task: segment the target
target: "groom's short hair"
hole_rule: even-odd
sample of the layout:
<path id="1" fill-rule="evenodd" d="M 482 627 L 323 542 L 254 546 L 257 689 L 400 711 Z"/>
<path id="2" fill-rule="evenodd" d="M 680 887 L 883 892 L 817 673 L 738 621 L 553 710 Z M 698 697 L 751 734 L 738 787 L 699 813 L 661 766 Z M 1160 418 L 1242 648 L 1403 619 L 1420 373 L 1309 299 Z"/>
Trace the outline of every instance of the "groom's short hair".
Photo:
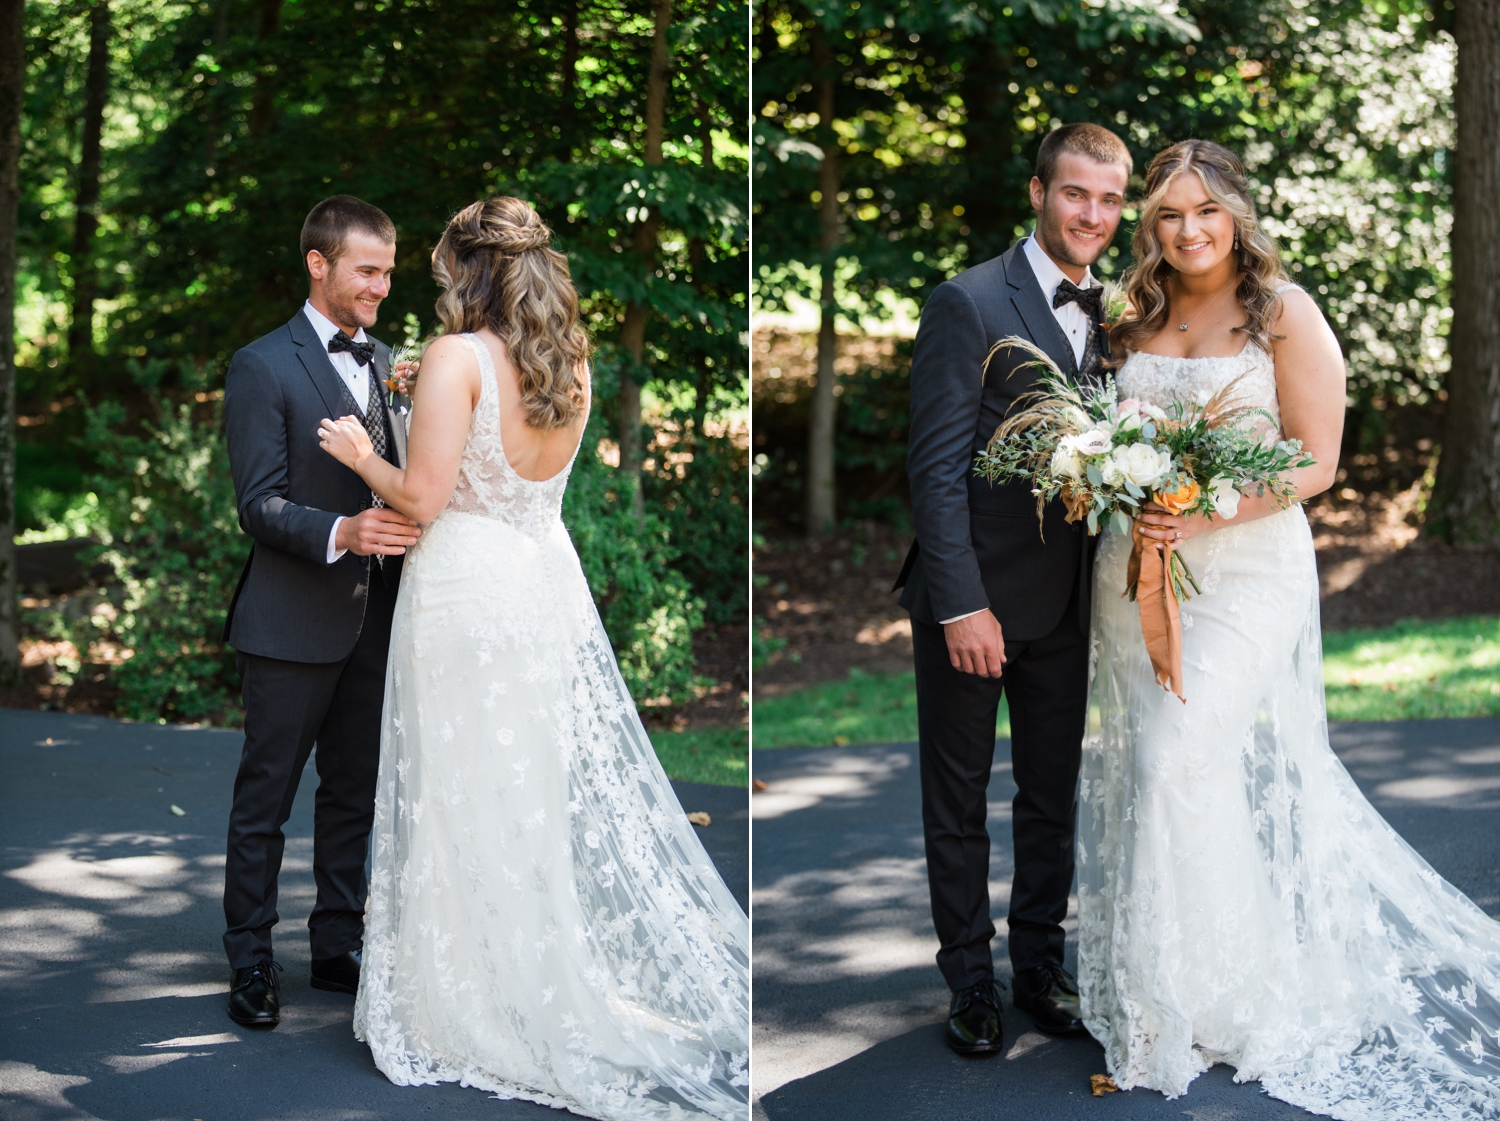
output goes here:
<path id="1" fill-rule="evenodd" d="M 396 242 L 396 229 L 390 218 L 380 209 L 353 196 L 337 195 L 319 202 L 307 215 L 300 235 L 300 245 L 304 267 L 308 252 L 317 250 L 332 266 L 343 252 L 350 232 L 358 231 L 388 243 Z"/>
<path id="2" fill-rule="evenodd" d="M 1043 140 L 1038 151 L 1034 174 L 1044 188 L 1049 188 L 1055 175 L 1059 158 L 1065 151 L 1087 156 L 1099 163 L 1122 163 L 1128 175 L 1133 171 L 1133 160 L 1127 147 L 1117 135 L 1103 127 L 1092 123 L 1084 122 L 1065 125 L 1050 132 Z"/>

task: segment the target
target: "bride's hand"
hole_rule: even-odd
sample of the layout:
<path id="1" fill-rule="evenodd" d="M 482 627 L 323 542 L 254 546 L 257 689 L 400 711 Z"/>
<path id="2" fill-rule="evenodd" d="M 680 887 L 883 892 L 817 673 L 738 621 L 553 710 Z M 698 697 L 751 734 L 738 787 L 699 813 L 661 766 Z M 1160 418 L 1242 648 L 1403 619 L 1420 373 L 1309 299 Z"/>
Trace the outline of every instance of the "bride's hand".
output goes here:
<path id="1" fill-rule="evenodd" d="M 336 421 L 325 419 L 321 421 L 318 433 L 321 448 L 344 465 L 358 472 L 360 464 L 365 457 L 374 452 L 369 436 L 362 423 L 354 416 L 345 416 Z"/>
<path id="2" fill-rule="evenodd" d="M 1218 528 L 1214 521 L 1201 514 L 1174 515 L 1155 502 L 1147 502 L 1136 522 L 1136 531 L 1143 537 L 1151 540 L 1171 542 L 1177 544 Z"/>

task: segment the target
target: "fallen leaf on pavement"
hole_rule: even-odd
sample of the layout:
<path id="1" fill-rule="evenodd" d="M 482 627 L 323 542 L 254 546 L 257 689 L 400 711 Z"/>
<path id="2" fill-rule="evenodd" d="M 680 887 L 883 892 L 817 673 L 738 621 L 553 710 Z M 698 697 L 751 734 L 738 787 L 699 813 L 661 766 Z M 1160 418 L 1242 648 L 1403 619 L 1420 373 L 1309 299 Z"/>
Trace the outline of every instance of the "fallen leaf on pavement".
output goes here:
<path id="1" fill-rule="evenodd" d="M 175 804 L 170 805 L 170 812 L 174 815 L 180 817 L 185 817 L 187 812 Z"/>
<path id="2" fill-rule="evenodd" d="M 753 791 L 758 792 L 769 789 L 769 783 L 759 779 L 753 779 L 751 786 Z"/>
<path id="3" fill-rule="evenodd" d="M 688 821 L 697 826 L 706 827 L 711 824 L 711 818 L 709 813 L 701 811 L 697 811 L 686 814 Z"/>
<path id="4" fill-rule="evenodd" d="M 1090 1077 L 1091 1088 L 1093 1096 L 1098 1097 L 1110 1092 L 1118 1092 L 1119 1088 L 1114 1082 L 1112 1078 L 1106 1074 L 1095 1074 Z"/>

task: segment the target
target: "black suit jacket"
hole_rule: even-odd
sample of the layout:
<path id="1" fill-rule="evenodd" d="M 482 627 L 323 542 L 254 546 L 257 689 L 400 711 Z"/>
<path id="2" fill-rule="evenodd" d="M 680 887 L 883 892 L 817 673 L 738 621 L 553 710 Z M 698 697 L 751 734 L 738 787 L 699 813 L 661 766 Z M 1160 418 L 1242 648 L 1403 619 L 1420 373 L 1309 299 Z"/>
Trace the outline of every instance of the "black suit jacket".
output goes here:
<path id="1" fill-rule="evenodd" d="M 1078 373 L 1072 347 L 1047 304 L 1019 241 L 1002 255 L 978 265 L 939 286 L 925 305 L 915 342 L 910 383 L 911 406 L 908 464 L 916 538 L 895 586 L 904 590 L 900 601 L 916 621 L 932 624 L 989 607 L 1008 640 L 1040 639 L 1056 628 L 1075 588 L 1079 591 L 1080 626 L 1088 630 L 1093 542 L 1078 524 L 1066 524 L 1061 502 L 1049 503 L 1039 532 L 1035 498 L 1024 480 L 995 486 L 974 474 L 974 462 L 1017 397 L 1036 386 L 1035 373 L 1017 369 L 1029 356 L 1013 350 L 1000 352 L 983 375 L 984 356 L 1000 338 L 1015 335 L 1031 340 L 1072 377 Z"/>
<path id="2" fill-rule="evenodd" d="M 352 651 L 362 629 L 372 559 L 347 553 L 331 565 L 326 562 L 329 535 L 338 516 L 353 516 L 372 505 L 371 489 L 353 472 L 320 448 L 317 433 L 320 419 L 344 416 L 342 381 L 301 308 L 287 324 L 237 351 L 230 362 L 225 391 L 226 436 L 240 524 L 255 542 L 230 605 L 223 639 L 241 652 L 290 661 L 324 663 L 342 660 Z M 387 407 L 389 445 L 399 466 L 405 463 L 405 424 Z M 390 349 L 377 341 L 371 375 L 382 380 L 389 374 Z M 389 557 L 383 569 L 387 581 L 399 580 L 401 557 Z"/>

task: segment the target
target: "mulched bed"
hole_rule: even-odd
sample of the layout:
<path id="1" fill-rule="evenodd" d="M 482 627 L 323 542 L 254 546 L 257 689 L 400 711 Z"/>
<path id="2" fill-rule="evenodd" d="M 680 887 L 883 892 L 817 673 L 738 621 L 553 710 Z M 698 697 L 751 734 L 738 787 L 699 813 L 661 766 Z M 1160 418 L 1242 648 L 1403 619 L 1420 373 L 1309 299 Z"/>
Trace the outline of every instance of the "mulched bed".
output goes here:
<path id="1" fill-rule="evenodd" d="M 777 647 L 753 673 L 754 697 L 770 697 L 804 685 L 844 679 L 852 667 L 868 672 L 899 672 L 911 669 L 910 625 L 890 589 L 912 538 L 887 526 L 871 522 L 848 528 L 819 543 L 787 538 L 771 540 L 756 550 L 754 612 L 761 647 Z M 1417 488 L 1394 495 L 1364 495 L 1347 488 L 1320 497 L 1309 506 L 1322 582 L 1322 619 L 1325 630 L 1380 626 L 1405 619 L 1500 614 L 1500 550 L 1456 547 L 1418 536 Z"/>

